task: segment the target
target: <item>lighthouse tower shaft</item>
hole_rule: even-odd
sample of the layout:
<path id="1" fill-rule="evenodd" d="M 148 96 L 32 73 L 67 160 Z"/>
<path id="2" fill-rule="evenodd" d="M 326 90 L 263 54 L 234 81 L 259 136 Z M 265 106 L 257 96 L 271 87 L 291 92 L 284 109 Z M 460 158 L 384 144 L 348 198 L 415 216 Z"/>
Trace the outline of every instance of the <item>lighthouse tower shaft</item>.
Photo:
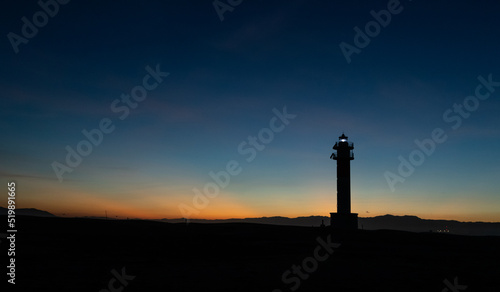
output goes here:
<path id="1" fill-rule="evenodd" d="M 348 142 L 348 137 L 343 134 L 339 137 L 339 141 L 332 148 L 337 151 L 333 153 L 330 158 L 337 161 L 337 213 L 331 213 L 331 227 L 337 229 L 357 229 L 357 213 L 351 213 L 350 169 L 350 161 L 354 159 L 353 151 L 354 147 L 353 143 Z"/>
<path id="2" fill-rule="evenodd" d="M 332 149 L 337 150 L 337 153 L 332 154 L 332 159 L 337 160 L 337 212 L 343 214 L 347 214 L 351 213 L 350 182 L 350 161 L 354 159 L 354 156 L 352 151 L 354 148 L 352 143 L 348 143 L 346 139 L 341 139 L 341 141 L 335 144 Z"/>

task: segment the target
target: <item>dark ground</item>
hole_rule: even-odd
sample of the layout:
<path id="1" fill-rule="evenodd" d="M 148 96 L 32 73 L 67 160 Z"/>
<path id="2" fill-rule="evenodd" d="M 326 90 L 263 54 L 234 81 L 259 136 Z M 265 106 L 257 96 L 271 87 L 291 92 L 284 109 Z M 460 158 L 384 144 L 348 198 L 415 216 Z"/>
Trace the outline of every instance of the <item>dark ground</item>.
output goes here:
<path id="1" fill-rule="evenodd" d="M 123 266 L 126 274 L 136 276 L 121 290 L 118 280 L 114 284 L 117 291 L 126 292 L 141 291 L 272 291 L 276 289 L 290 292 L 295 283 L 282 283 L 282 275 L 294 265 L 302 266 L 303 259 L 314 256 L 318 236 L 327 242 L 328 228 L 281 226 L 240 223 L 202 224 L 174 224 L 135 220 L 125 221 L 87 219 L 50 218 L 19 216 L 16 220 L 18 231 L 16 238 L 16 289 L 6 291 L 97 291 L 107 289 L 114 269 L 120 274 Z M 334 252 L 303 280 L 296 291 L 500 291 L 500 237 L 475 237 L 436 233 L 416 233 L 383 230 L 379 231 L 358 230 L 350 233 L 337 233 L 332 235 L 332 241 L 342 243 Z M 452 285 L 456 277 L 459 285 L 466 285 L 467 289 L 453 290 L 444 283 L 446 278 Z M 5 272 L 7 263 L 7 242 L 2 238 L 2 255 Z M 6 216 L 0 216 L 1 222 L 7 222 Z"/>

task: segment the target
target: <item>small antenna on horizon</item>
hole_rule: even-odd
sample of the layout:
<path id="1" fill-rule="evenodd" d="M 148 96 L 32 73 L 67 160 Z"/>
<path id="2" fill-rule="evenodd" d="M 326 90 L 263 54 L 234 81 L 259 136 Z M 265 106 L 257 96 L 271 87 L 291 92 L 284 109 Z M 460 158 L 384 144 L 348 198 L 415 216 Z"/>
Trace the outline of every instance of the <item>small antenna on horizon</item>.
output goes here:
<path id="1" fill-rule="evenodd" d="M 107 210 L 105 210 L 105 215 L 106 221 L 108 219 L 107 214 Z"/>

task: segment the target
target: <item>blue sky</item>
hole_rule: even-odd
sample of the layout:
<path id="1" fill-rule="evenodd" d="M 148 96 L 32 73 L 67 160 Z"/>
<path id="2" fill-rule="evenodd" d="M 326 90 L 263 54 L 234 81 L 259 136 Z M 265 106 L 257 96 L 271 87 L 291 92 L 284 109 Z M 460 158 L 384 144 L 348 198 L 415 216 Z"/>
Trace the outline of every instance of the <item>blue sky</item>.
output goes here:
<path id="1" fill-rule="evenodd" d="M 0 179 L 4 184 L 14 179 L 18 185 L 18 207 L 32 207 L 70 216 L 101 216 L 106 211 L 119 217 L 180 218 L 179 203 L 193 207 L 194 188 L 201 189 L 212 180 L 208 172 L 224 170 L 229 160 L 239 161 L 242 171 L 203 208 L 197 208 L 196 218 L 327 215 L 336 210 L 336 163 L 329 159 L 333 145 L 344 131 L 355 144 L 355 159 L 351 164 L 353 211 L 363 216 L 390 214 L 474 221 L 500 221 L 500 173 L 499 88 L 477 106 L 455 131 L 443 118 L 443 113 L 475 93 L 479 75 L 500 82 L 498 2 L 488 1 L 479 5 L 471 1 L 446 2 L 400 1 L 401 13 L 391 15 L 391 20 L 348 64 L 338 44 L 344 42 L 354 45 L 355 27 L 363 29 L 373 18 L 369 11 L 387 10 L 389 1 L 246 1 L 226 11 L 222 22 L 211 1 L 123 1 L 119 3 L 92 1 L 58 4 L 59 11 L 15 52 L 8 37 L 10 31 L 22 37 L 22 16 L 31 19 L 41 8 L 36 1 L 21 1 L 7 4 L 2 12 L 4 40 L 2 44 L 0 128 L 4 136 L 0 145 Z M 51 165 L 55 161 L 64 162 L 67 145 L 74 148 L 84 137 L 80 131 L 96 128 L 103 117 L 112 120 L 115 128 L 79 165 L 60 182 Z M 393 192 L 383 174 L 388 171 L 398 174 L 399 156 L 407 157 L 416 148 L 414 140 L 430 138 L 435 127 L 443 129 L 447 137 L 403 183 L 397 183 Z M 109 108 L 113 101 L 142 83 L 148 67 L 157 67 L 170 74 L 123 120 Z M 274 110 L 284 109 L 297 116 L 249 163 L 238 151 L 238 145 L 268 126 Z"/>

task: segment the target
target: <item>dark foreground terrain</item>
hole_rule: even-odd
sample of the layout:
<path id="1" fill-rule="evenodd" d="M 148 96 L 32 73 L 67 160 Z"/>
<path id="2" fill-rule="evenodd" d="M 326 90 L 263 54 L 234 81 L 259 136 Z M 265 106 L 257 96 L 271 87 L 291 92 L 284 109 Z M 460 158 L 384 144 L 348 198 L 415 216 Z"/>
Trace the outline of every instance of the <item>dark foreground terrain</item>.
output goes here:
<path id="1" fill-rule="evenodd" d="M 200 224 L 173 224 L 149 221 L 48 218 L 18 216 L 17 220 L 16 251 L 16 283 L 14 291 L 118 291 L 122 292 L 145 291 L 373 291 L 500 291 L 500 237 L 474 237 L 437 233 L 414 233 L 388 230 L 372 231 L 361 230 L 349 233 L 333 233 L 330 240 L 341 244 L 337 248 L 329 244 L 329 228 L 264 225 L 244 223 Z M 2 238 L 3 278 L 6 283 L 7 241 Z M 1 222 L 7 222 L 6 216 L 0 216 Z"/>

